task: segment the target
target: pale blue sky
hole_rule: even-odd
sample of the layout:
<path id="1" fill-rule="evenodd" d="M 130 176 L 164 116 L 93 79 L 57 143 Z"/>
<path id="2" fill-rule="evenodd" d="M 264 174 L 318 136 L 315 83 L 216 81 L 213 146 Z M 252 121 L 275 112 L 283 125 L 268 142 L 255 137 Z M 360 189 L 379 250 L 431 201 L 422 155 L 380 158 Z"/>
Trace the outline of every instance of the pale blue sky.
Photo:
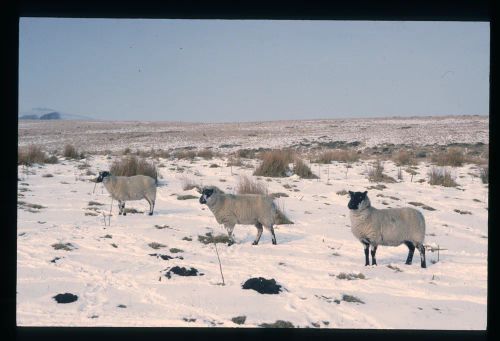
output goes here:
<path id="1" fill-rule="evenodd" d="M 489 111 L 489 23 L 457 22 L 301 21 L 257 20 L 165 20 L 21 18 L 19 44 L 19 113 L 35 113 L 37 108 L 47 108 L 65 113 L 83 115 L 105 120 L 198 121 L 211 122 L 353 117 L 471 114 L 487 115 Z"/>

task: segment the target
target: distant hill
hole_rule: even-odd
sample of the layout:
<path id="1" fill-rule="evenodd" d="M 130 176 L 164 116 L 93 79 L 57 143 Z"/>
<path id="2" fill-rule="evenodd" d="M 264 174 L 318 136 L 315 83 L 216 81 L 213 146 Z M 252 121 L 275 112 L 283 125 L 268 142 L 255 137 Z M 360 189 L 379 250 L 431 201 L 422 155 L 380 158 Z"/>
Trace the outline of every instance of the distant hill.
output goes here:
<path id="1" fill-rule="evenodd" d="M 32 114 L 27 114 L 20 116 L 19 119 L 22 120 L 35 120 L 39 119 L 38 115 Z"/>
<path id="2" fill-rule="evenodd" d="M 97 120 L 87 116 L 71 114 L 64 113 L 57 111 L 51 110 L 47 110 L 35 109 L 21 114 L 20 113 L 19 120 L 79 120 L 92 121 Z"/>
<path id="3" fill-rule="evenodd" d="M 57 120 L 61 119 L 61 117 L 60 113 L 56 112 L 51 112 L 46 114 L 45 114 L 39 117 L 41 118 L 38 119 L 43 120 Z"/>

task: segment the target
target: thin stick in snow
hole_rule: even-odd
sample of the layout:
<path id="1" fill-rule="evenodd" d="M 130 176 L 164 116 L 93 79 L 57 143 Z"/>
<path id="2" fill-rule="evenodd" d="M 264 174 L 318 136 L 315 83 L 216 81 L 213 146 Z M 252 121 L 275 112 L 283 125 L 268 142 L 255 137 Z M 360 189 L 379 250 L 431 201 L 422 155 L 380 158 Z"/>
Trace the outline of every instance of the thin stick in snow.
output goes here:
<path id="1" fill-rule="evenodd" d="M 220 260 L 217 248 L 216 243 L 217 242 L 213 241 L 215 248 L 219 264 L 222 280 L 222 284 L 223 286 L 225 285 L 222 269 Z"/>

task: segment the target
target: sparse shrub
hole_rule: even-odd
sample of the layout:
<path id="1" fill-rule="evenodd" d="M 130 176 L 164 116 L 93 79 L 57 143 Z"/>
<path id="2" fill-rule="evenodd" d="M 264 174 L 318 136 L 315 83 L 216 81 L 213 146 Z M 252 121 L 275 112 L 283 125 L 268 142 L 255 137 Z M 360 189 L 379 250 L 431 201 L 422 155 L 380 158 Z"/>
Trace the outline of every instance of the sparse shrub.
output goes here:
<path id="1" fill-rule="evenodd" d="M 464 152 L 461 149 L 457 148 L 450 148 L 445 152 L 439 153 L 432 156 L 431 160 L 439 166 L 446 166 L 461 167 L 465 160 Z"/>
<path id="2" fill-rule="evenodd" d="M 227 167 L 236 166 L 234 167 L 239 167 L 243 166 L 243 163 L 241 159 L 239 158 L 230 157 L 227 163 Z"/>
<path id="3" fill-rule="evenodd" d="M 392 183 L 396 182 L 394 178 L 390 177 L 383 173 L 384 168 L 382 163 L 379 159 L 373 165 L 373 166 L 368 169 L 368 175 L 369 181 L 374 182 L 381 182 Z"/>
<path id="4" fill-rule="evenodd" d="M 348 190 L 347 192 L 344 188 L 343 190 L 337 191 L 336 194 L 339 195 L 346 195 L 348 194 Z"/>
<path id="5" fill-rule="evenodd" d="M 207 159 L 212 159 L 214 156 L 215 155 L 213 151 L 209 149 L 206 149 L 198 151 L 197 156 L 209 160 Z"/>
<path id="6" fill-rule="evenodd" d="M 182 189 L 186 191 L 187 190 L 196 189 L 200 189 L 201 187 L 202 186 L 192 179 L 185 176 L 182 180 Z"/>
<path id="7" fill-rule="evenodd" d="M 238 157 L 243 158 L 253 159 L 256 157 L 256 153 L 255 150 L 251 149 L 242 149 L 238 150 L 237 153 L 236 153 Z"/>
<path id="8" fill-rule="evenodd" d="M 85 157 L 84 153 L 83 152 L 79 153 L 76 148 L 72 145 L 70 144 L 66 144 L 63 150 L 63 155 L 65 158 L 72 159 L 81 159 Z"/>
<path id="9" fill-rule="evenodd" d="M 261 163 L 255 171 L 254 175 L 258 176 L 275 177 L 284 177 L 289 176 L 290 172 L 289 164 L 294 161 L 294 156 L 292 151 L 288 150 L 273 150 L 275 151 L 270 151 L 263 154 L 262 161 Z"/>
<path id="10" fill-rule="evenodd" d="M 428 176 L 429 178 L 428 183 L 432 185 L 440 185 L 446 187 L 455 187 L 459 185 L 452 179 L 450 171 L 447 170 L 442 168 L 432 167 L 432 169 L 428 172 Z"/>
<path id="11" fill-rule="evenodd" d="M 485 184 L 489 183 L 489 168 L 487 164 L 486 166 L 484 166 L 480 167 L 480 178 L 483 184 Z"/>
<path id="12" fill-rule="evenodd" d="M 53 175 L 49 173 L 42 175 L 42 177 L 49 178 L 49 177 L 53 177 Z"/>
<path id="13" fill-rule="evenodd" d="M 209 168 L 217 168 L 220 166 L 218 164 L 212 163 L 214 164 L 210 164 Z"/>
<path id="14" fill-rule="evenodd" d="M 357 161 L 359 159 L 359 155 L 356 151 L 352 150 L 342 150 L 328 150 L 321 153 L 315 161 L 317 163 L 329 164 L 333 161 L 344 162 L 349 163 Z"/>
<path id="15" fill-rule="evenodd" d="M 415 163 L 412 154 L 406 150 L 399 150 L 393 158 L 393 160 L 398 166 L 407 165 L 411 165 Z"/>
<path id="16" fill-rule="evenodd" d="M 198 234 L 198 241 L 204 244 L 218 243 L 222 243 L 227 244 L 230 240 L 228 236 L 224 234 L 220 234 L 214 237 L 210 231 L 203 236 Z"/>
<path id="17" fill-rule="evenodd" d="M 308 165 L 305 164 L 300 158 L 296 157 L 294 163 L 294 173 L 302 178 L 307 179 L 316 179 L 319 177 L 313 173 Z"/>
<path id="18" fill-rule="evenodd" d="M 118 176 L 124 176 L 145 175 L 149 176 L 155 179 L 158 179 L 158 172 L 156 167 L 153 162 L 149 162 L 144 159 L 140 159 L 133 155 L 123 157 L 123 158 L 119 160 L 115 160 L 112 164 L 110 170 L 111 174 Z"/>
<path id="19" fill-rule="evenodd" d="M 124 149 L 122 153 L 123 155 L 127 155 L 131 153 L 131 149 L 128 147 Z"/>
<path id="20" fill-rule="evenodd" d="M 166 245 L 160 243 L 154 242 L 152 242 L 147 245 L 154 249 L 158 249 L 164 247 L 166 247 Z"/>
<path id="21" fill-rule="evenodd" d="M 18 165 L 32 166 L 32 164 L 45 164 L 48 159 L 46 153 L 39 147 L 35 145 L 28 145 L 30 146 L 18 148 Z"/>
<path id="22" fill-rule="evenodd" d="M 184 159 L 193 160 L 196 156 L 196 152 L 192 150 L 179 150 L 174 153 L 174 157 L 178 159 Z"/>
<path id="23" fill-rule="evenodd" d="M 366 276 L 362 273 L 357 273 L 359 274 L 353 273 L 340 273 L 337 277 L 337 278 L 342 279 L 352 280 L 355 279 L 366 279 Z"/>
<path id="24" fill-rule="evenodd" d="M 45 163 L 50 164 L 56 164 L 60 161 L 59 160 L 56 155 L 51 155 L 51 156 L 45 159 Z"/>
<path id="25" fill-rule="evenodd" d="M 255 181 L 250 178 L 246 176 L 241 176 L 238 183 L 236 187 L 236 193 L 239 194 L 257 194 L 268 195 L 268 190 L 266 185 L 257 181 Z"/>

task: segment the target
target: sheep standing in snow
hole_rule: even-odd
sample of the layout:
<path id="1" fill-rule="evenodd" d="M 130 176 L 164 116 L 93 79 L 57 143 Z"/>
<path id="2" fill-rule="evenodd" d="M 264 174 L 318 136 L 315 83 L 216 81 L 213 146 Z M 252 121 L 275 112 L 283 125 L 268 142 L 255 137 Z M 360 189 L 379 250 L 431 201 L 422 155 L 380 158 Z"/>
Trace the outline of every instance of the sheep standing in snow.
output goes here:
<path id="1" fill-rule="evenodd" d="M 256 238 L 252 245 L 257 245 L 261 237 L 263 230 L 263 226 L 271 232 L 272 236 L 272 242 L 275 246 L 277 244 L 273 226 L 275 222 L 277 210 L 272 198 L 264 195 L 250 194 L 239 194 L 241 195 L 226 194 L 221 190 L 214 186 L 206 186 L 201 191 L 201 196 L 199 200 L 200 204 L 206 204 L 214 215 L 218 223 L 224 225 L 228 233 L 230 240 L 229 245 L 234 243 L 232 234 L 235 224 L 254 225 L 258 230 Z"/>
<path id="2" fill-rule="evenodd" d="M 99 174 L 96 183 L 102 182 L 107 190 L 115 200 L 118 200 L 119 206 L 119 215 L 126 215 L 125 208 L 125 202 L 128 201 L 146 199 L 150 206 L 149 215 L 153 215 L 153 213 L 155 202 L 157 181 L 151 177 L 143 175 L 137 175 L 128 177 L 124 176 L 114 176 L 107 171 L 99 172 Z"/>
<path id="3" fill-rule="evenodd" d="M 425 236 L 425 221 L 422 213 L 415 209 L 411 208 L 401 208 L 379 209 L 372 207 L 366 192 L 353 192 L 349 191 L 350 199 L 348 206 L 350 210 L 351 228 L 353 235 L 364 245 L 365 259 L 365 265 L 369 265 L 369 248 L 371 244 L 372 265 L 377 265 L 375 255 L 378 245 L 391 246 L 398 246 L 403 243 L 408 247 L 409 251 L 406 264 L 411 264 L 415 248 L 419 250 L 421 258 L 421 267 L 426 268 L 425 249 L 423 244 Z"/>

